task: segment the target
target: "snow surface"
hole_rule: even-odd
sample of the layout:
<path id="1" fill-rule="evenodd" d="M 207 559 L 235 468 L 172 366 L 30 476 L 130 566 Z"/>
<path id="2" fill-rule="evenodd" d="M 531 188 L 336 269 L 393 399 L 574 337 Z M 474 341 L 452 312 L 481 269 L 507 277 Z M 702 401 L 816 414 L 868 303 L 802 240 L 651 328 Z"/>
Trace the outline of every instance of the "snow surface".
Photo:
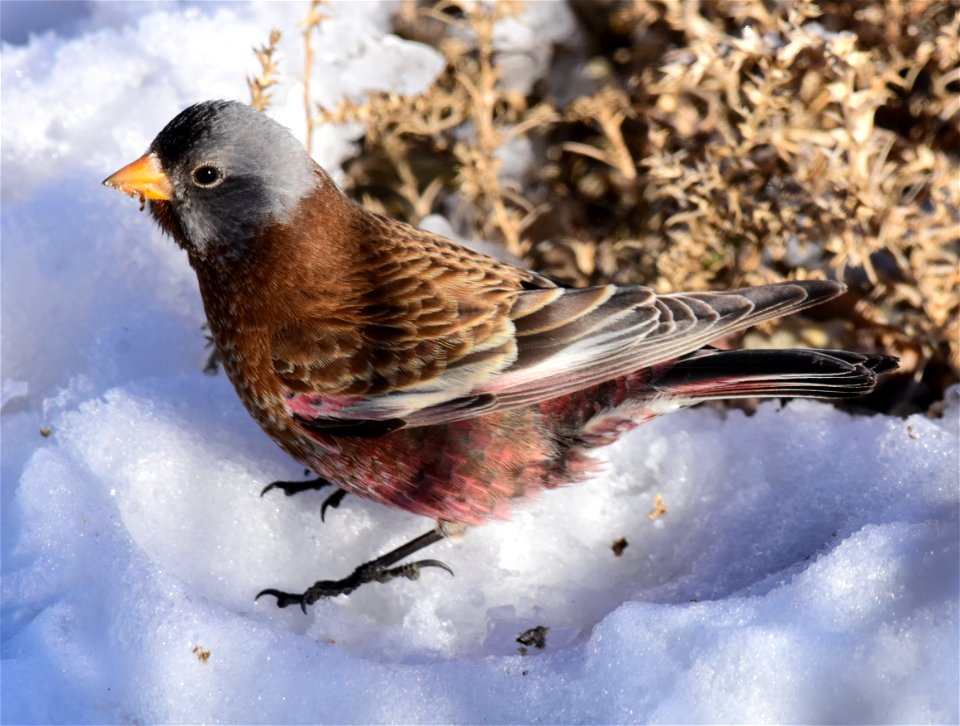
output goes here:
<path id="1" fill-rule="evenodd" d="M 306 614 L 252 598 L 263 587 L 302 589 L 315 579 L 346 575 L 355 565 L 428 529 L 431 523 L 350 497 L 320 523 L 321 492 L 258 495 L 265 483 L 303 474 L 248 418 L 224 376 L 205 376 L 201 304 L 186 258 L 131 202 L 98 182 L 142 151 L 163 124 L 189 102 L 216 97 L 246 99 L 244 76 L 257 70 L 250 51 L 274 25 L 286 30 L 275 117 L 301 131 L 297 20 L 305 10 L 300 4 L 149 5 L 110 3 L 43 19 L 44 33 L 2 47 L 2 702 L 2 722 L 238 722 L 903 722 L 958 723 L 958 703 L 958 437 L 960 394 L 951 391 L 943 418 L 852 417 L 819 402 L 765 403 L 753 417 L 704 409 L 681 412 L 646 425 L 605 451 L 606 473 L 589 483 L 552 492 L 518 510 L 511 522 L 496 522 L 429 551 L 457 571 L 454 579 L 439 570 L 319 603 Z M 314 92 L 326 99 L 399 85 L 410 92 L 427 84 L 442 62 L 433 50 L 388 36 L 389 5 L 350 2 L 335 7 L 318 52 Z M 324 129 L 315 140 L 315 156 L 335 174 L 352 141 L 347 129 Z M 507 27 L 512 53 L 537 43 L 545 14 L 572 28 L 564 6 L 539 7 L 524 33 Z M 516 636 L 535 625 L 547 626 L 546 647 L 521 655 Z M 668 512 L 653 522 L 647 517 L 660 493 Z M 619 536 L 629 541 L 620 558 L 610 548 Z"/>

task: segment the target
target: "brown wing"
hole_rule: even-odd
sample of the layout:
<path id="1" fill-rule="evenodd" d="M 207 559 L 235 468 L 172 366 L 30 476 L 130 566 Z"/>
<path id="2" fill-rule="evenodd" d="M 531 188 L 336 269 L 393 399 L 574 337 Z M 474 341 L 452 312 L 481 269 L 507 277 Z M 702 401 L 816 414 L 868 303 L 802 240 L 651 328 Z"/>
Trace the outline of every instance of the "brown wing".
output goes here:
<path id="1" fill-rule="evenodd" d="M 532 404 L 559 396 L 688 354 L 724 336 L 763 321 L 789 314 L 836 296 L 845 288 L 839 284 L 822 280 L 755 287 L 726 292 L 684 293 L 658 296 L 649 288 L 608 286 L 581 290 L 541 290 L 520 293 L 512 312 L 519 355 L 510 366 L 472 391 L 474 396 L 484 396 L 476 410 L 464 405 L 453 406 L 435 405 L 403 415 L 407 425 L 428 425 L 466 418 L 494 410 Z M 371 406 L 366 401 L 356 411 Z"/>
<path id="2" fill-rule="evenodd" d="M 300 317 L 277 328 L 272 341 L 272 359 L 277 374 L 293 395 L 288 404 L 297 416 L 327 429 L 337 421 L 389 421 L 391 426 L 431 424 L 471 417 L 495 409 L 525 405 L 560 395 L 689 353 L 735 330 L 807 307 L 839 294 L 844 288 L 838 283 L 806 281 L 724 292 L 657 295 L 648 288 L 607 286 L 578 290 L 564 289 L 545 278 L 498 261 L 439 237 L 352 207 L 351 227 L 328 231 L 324 254 L 340 257 L 326 269 L 288 270 L 286 277 L 309 276 L 305 303 L 296 307 Z M 332 277 L 331 270 L 345 270 L 342 279 Z M 314 220 L 322 231 L 330 218 Z"/>
<path id="3" fill-rule="evenodd" d="M 381 397 L 418 391 L 425 405 L 464 395 L 511 364 L 518 354 L 510 312 L 523 289 L 553 289 L 554 284 L 545 278 L 498 261 L 439 237 L 374 215 L 363 214 L 355 238 L 363 241 L 354 250 L 340 299 L 309 317 L 287 324 L 275 333 L 272 349 L 274 367 L 282 382 L 295 392 L 344 397 Z"/>

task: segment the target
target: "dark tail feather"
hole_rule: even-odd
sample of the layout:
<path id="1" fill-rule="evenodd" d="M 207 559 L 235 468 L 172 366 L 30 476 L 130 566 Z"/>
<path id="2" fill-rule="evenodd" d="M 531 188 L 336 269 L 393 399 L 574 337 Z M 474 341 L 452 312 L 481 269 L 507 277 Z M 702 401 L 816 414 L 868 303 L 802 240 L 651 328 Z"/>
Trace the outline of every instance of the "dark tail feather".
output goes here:
<path id="1" fill-rule="evenodd" d="M 656 376 L 651 384 L 670 398 L 701 400 L 749 397 L 787 397 L 842 398 L 862 396 L 873 390 L 880 375 L 898 368 L 898 359 L 889 356 L 832 350 L 800 349 L 770 350 L 730 350 L 703 349 L 678 361 L 661 376 Z"/>
<path id="2" fill-rule="evenodd" d="M 898 368 L 898 359 L 889 356 L 830 350 L 801 349 L 769 350 L 723 350 L 705 348 L 671 363 L 635 372 L 629 376 L 600 384 L 562 399 L 561 411 L 551 411 L 552 416 L 564 415 L 564 425 L 557 427 L 557 444 L 562 452 L 550 487 L 584 476 L 590 465 L 589 449 L 609 444 L 640 423 L 677 408 L 712 399 L 755 397 L 801 397 L 835 399 L 862 396 L 873 390 L 880 375 Z"/>

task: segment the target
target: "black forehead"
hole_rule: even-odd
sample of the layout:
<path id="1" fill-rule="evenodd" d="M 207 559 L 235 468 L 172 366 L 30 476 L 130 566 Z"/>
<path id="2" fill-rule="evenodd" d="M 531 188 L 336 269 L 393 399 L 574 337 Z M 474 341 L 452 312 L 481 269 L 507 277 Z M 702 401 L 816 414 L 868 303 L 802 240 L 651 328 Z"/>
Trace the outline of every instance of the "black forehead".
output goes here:
<path id="1" fill-rule="evenodd" d="M 218 100 L 202 102 L 189 107 L 172 119 L 160 132 L 151 144 L 150 151 L 155 152 L 166 167 L 174 166 L 187 155 L 190 149 L 201 143 L 222 127 L 225 119 L 244 107 L 239 102 Z"/>

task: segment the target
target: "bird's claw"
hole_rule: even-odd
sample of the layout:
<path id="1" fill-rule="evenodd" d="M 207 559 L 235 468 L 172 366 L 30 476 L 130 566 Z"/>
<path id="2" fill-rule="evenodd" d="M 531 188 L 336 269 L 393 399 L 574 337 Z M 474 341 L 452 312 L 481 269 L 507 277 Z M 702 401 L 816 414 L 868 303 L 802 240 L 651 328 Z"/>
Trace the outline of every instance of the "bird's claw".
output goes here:
<path id="1" fill-rule="evenodd" d="M 304 601 L 305 593 L 298 594 L 286 592 L 271 588 L 260 591 L 256 596 L 255 601 L 265 595 L 270 595 L 275 597 L 277 602 L 277 607 L 281 608 L 285 608 L 290 605 L 295 604 L 299 604 L 303 612 L 306 613 L 306 605 Z"/>
<path id="2" fill-rule="evenodd" d="M 419 579 L 421 569 L 425 567 L 434 567 L 445 570 L 452 576 L 455 576 L 454 570 L 440 560 L 429 559 L 400 565 L 385 571 L 382 575 L 376 578 L 378 582 L 385 582 L 398 577 L 404 577 L 411 580 L 415 580 Z"/>
<path id="3" fill-rule="evenodd" d="M 337 509 L 347 493 L 347 491 L 343 489 L 339 489 L 327 497 L 322 504 L 321 509 L 321 521 L 325 523 L 325 513 L 328 507 L 333 509 Z"/>
<path id="4" fill-rule="evenodd" d="M 372 561 L 359 566 L 352 574 L 340 580 L 328 580 L 318 581 L 302 593 L 290 593 L 271 588 L 258 593 L 255 600 L 265 595 L 275 596 L 278 608 L 283 608 L 297 603 L 305 614 L 306 608 L 323 598 L 349 594 L 364 584 L 372 582 L 385 583 L 397 578 L 418 579 L 422 568 L 427 567 L 435 567 L 445 570 L 453 577 L 454 573 L 449 566 L 438 560 L 429 559 L 404 564 L 389 568 Z"/>

